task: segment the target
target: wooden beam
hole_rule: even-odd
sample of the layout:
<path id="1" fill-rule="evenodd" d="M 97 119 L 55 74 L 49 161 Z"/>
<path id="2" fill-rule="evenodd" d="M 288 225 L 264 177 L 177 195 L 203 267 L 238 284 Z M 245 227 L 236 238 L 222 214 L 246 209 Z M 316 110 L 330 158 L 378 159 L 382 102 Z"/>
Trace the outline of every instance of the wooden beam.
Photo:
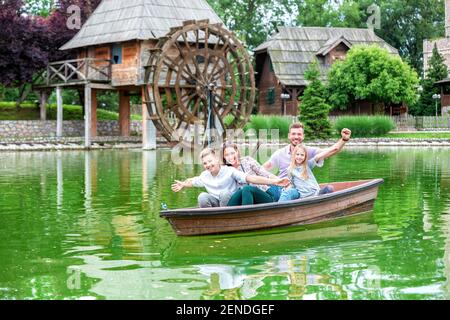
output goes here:
<path id="1" fill-rule="evenodd" d="M 97 135 L 97 90 L 93 89 L 92 88 L 91 101 L 91 135 L 92 137 L 96 137 Z"/>
<path id="2" fill-rule="evenodd" d="M 41 121 L 46 121 L 46 106 L 48 98 L 48 94 L 46 91 L 42 91 L 40 94 L 40 117 Z"/>
<path id="3" fill-rule="evenodd" d="M 62 137 L 63 131 L 63 104 L 62 93 L 62 89 L 61 87 L 57 87 L 56 89 L 57 107 L 57 122 L 56 135 L 58 138 Z"/>
<path id="4" fill-rule="evenodd" d="M 123 136 L 130 136 L 130 97 L 128 96 L 126 91 L 119 91 L 119 123 L 120 135 Z"/>
<path id="5" fill-rule="evenodd" d="M 92 89 L 88 83 L 85 87 L 85 95 L 84 93 L 85 99 L 85 147 L 90 149 L 91 145 L 91 135 L 92 113 Z"/>

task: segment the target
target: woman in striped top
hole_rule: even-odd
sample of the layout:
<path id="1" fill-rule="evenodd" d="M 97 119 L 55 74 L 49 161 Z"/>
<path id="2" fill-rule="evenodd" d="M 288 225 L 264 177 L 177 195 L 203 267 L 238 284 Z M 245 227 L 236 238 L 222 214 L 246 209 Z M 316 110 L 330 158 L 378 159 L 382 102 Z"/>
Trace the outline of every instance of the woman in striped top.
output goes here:
<path id="1" fill-rule="evenodd" d="M 244 173 L 254 176 L 258 176 L 275 179 L 277 177 L 265 169 L 253 158 L 249 156 L 241 158 L 238 146 L 234 143 L 226 142 L 223 146 L 223 162 L 227 165 L 235 168 Z M 238 190 L 232 195 L 228 203 L 228 206 L 248 205 L 274 202 L 275 200 L 270 187 L 266 185 L 260 185 L 241 183 Z"/>

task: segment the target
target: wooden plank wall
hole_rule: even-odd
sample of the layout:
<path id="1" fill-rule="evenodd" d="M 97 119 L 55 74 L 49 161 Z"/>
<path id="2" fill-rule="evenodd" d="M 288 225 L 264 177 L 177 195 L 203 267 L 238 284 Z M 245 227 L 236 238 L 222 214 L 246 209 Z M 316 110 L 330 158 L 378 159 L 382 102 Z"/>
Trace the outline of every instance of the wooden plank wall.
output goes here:
<path id="1" fill-rule="evenodd" d="M 264 114 L 281 114 L 281 100 L 280 96 L 282 92 L 282 88 L 278 83 L 278 81 L 273 71 L 270 70 L 270 60 L 269 55 L 266 55 L 260 78 L 258 96 L 258 105 L 259 113 Z M 269 105 L 267 102 L 267 97 L 268 93 L 271 88 L 275 88 L 275 100 L 274 104 Z"/>

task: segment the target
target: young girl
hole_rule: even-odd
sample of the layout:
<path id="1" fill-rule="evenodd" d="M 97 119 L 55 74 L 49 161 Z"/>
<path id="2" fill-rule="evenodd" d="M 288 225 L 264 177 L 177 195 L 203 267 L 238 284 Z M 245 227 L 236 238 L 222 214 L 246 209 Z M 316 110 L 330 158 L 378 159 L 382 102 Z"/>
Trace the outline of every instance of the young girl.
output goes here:
<path id="1" fill-rule="evenodd" d="M 333 154 L 337 150 L 334 147 L 326 149 L 315 155 L 312 159 L 308 159 L 308 154 L 306 148 L 302 145 L 297 145 L 292 152 L 291 161 L 288 171 L 288 176 L 291 181 L 291 185 L 282 191 L 279 201 L 280 202 L 298 199 L 332 192 L 332 188 L 329 186 L 321 190 L 319 185 L 312 172 L 312 169 L 320 162 Z"/>

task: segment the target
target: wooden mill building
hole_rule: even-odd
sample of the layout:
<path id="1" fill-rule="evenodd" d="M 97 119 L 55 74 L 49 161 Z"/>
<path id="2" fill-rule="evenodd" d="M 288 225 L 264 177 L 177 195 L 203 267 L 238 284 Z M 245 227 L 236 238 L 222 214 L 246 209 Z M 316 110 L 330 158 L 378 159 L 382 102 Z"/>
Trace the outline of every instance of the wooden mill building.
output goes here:
<path id="1" fill-rule="evenodd" d="M 41 118 L 45 119 L 45 104 L 50 90 L 56 89 L 58 106 L 57 117 L 57 136 L 63 136 L 62 119 L 63 121 L 61 91 L 65 88 L 79 89 L 84 91 L 86 147 L 90 145 L 92 137 L 97 135 L 97 120 L 96 116 L 97 104 L 96 93 L 101 90 L 111 90 L 119 93 L 119 116 L 120 132 L 122 136 L 130 135 L 130 96 L 135 95 L 143 96 L 143 91 L 145 66 L 149 59 L 149 49 L 155 47 L 158 39 L 166 35 L 170 28 L 181 26 L 185 20 L 203 20 L 208 19 L 212 23 L 222 23 L 220 19 L 205 0 L 103 0 L 84 24 L 79 32 L 67 43 L 62 46 L 60 50 L 76 50 L 76 59 L 51 63 L 48 67 L 44 83 L 36 88 L 41 91 Z M 148 117 L 146 108 L 143 104 L 143 148 L 152 148 L 149 135 L 155 135 L 155 130 Z"/>
<path id="2" fill-rule="evenodd" d="M 281 93 L 288 94 L 289 98 L 285 103 L 286 114 L 297 115 L 298 111 L 299 98 L 307 85 L 305 77 L 305 72 L 314 60 L 318 61 L 323 80 L 326 81 L 326 74 L 336 60 L 344 59 L 349 49 L 355 45 L 371 45 L 375 44 L 386 49 L 392 54 L 398 55 L 399 51 L 380 38 L 370 29 L 348 28 L 306 27 L 279 27 L 277 33 L 254 50 L 256 61 L 256 83 L 259 90 L 258 103 L 258 111 L 263 114 L 282 114 L 284 111 Z M 348 109 L 346 114 L 371 114 L 380 112 L 380 107 L 388 114 L 403 114 L 407 112 L 407 107 L 399 106 L 393 110 L 384 110 L 384 106 L 378 106 L 367 101 L 362 101 Z"/>

